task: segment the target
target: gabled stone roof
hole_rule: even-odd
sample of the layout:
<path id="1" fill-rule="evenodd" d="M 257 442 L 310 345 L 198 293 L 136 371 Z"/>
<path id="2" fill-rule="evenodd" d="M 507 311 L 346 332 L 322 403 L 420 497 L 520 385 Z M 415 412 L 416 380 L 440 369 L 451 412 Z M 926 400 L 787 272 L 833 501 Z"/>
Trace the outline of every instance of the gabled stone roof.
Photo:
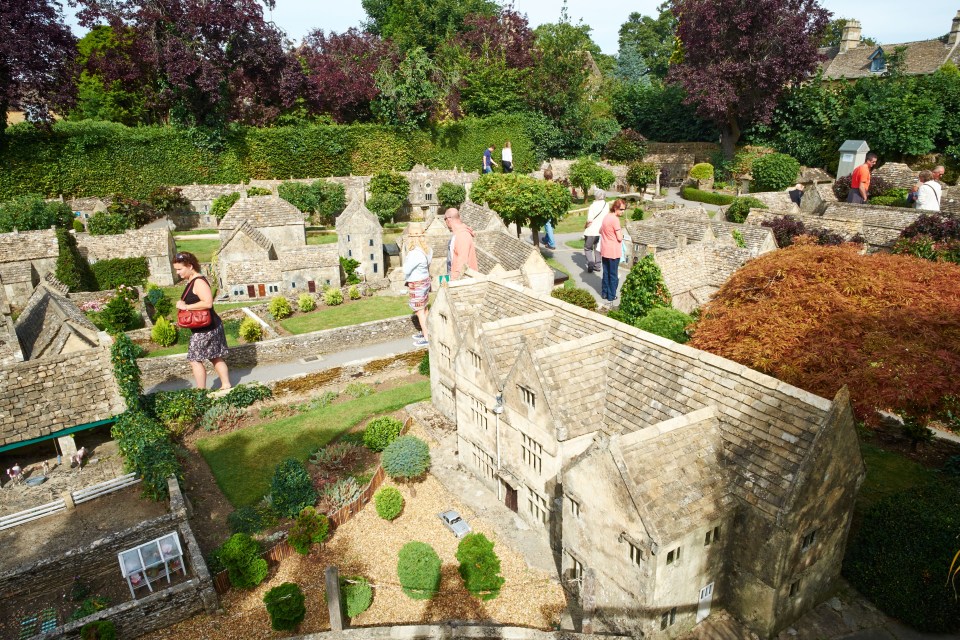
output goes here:
<path id="1" fill-rule="evenodd" d="M 335 226 L 338 231 L 345 231 L 350 230 L 351 232 L 355 229 L 369 232 L 382 231 L 382 226 L 376 216 L 367 208 L 362 200 L 356 198 L 351 200 L 342 213 L 336 217 Z"/>
<path id="2" fill-rule="evenodd" d="M 555 421 L 558 441 L 563 441 L 593 432 L 602 423 L 607 389 L 607 374 L 609 355 L 614 337 L 610 331 L 605 331 L 566 341 L 539 349 L 534 355 L 543 376 L 544 387 L 548 394 L 548 405 Z"/>
<path id="3" fill-rule="evenodd" d="M 231 262 L 221 265 L 223 282 L 230 286 L 237 284 L 266 284 L 282 282 L 282 263 L 278 260 L 257 260 L 253 261 Z"/>
<path id="4" fill-rule="evenodd" d="M 654 256 L 654 260 L 660 268 L 664 282 L 674 299 L 674 306 L 683 311 L 688 313 L 704 302 L 724 284 L 740 268 L 755 255 L 749 250 L 732 245 L 698 243 L 669 250 L 657 252 Z M 695 303 L 680 303 L 685 294 L 691 295 Z"/>
<path id="5" fill-rule="evenodd" d="M 481 338 L 492 361 L 493 369 L 498 378 L 498 382 L 502 382 L 514 365 L 520 352 L 524 346 L 535 350 L 542 344 L 543 336 L 548 333 L 554 316 L 552 310 L 502 319 L 497 322 L 483 324 Z"/>
<path id="6" fill-rule="evenodd" d="M 75 304 L 53 286 L 44 282 L 35 289 L 15 323 L 15 327 L 25 360 L 32 360 L 42 356 L 60 355 L 70 339 L 75 338 L 72 343 L 74 351 L 77 344 L 85 345 L 91 348 L 99 345 L 98 330 Z"/>
<path id="7" fill-rule="evenodd" d="M 219 254 L 223 253 L 225 248 L 240 234 L 247 236 L 269 256 L 275 253 L 273 243 L 262 233 L 251 225 L 249 220 L 243 220 L 241 224 L 233 230 L 227 238 L 221 245 L 217 252 Z"/>
<path id="8" fill-rule="evenodd" d="M 733 502 L 726 465 L 723 459 L 723 448 L 716 408 L 710 406 L 632 433 L 611 438 L 610 450 L 649 536 L 660 547 L 676 541 L 691 531 L 722 518 Z"/>
<path id="9" fill-rule="evenodd" d="M 260 228 L 298 224 L 304 224 L 304 215 L 293 205 L 278 196 L 270 195 L 263 196 L 241 197 L 230 209 L 219 224 L 219 230 L 230 230 L 236 228 L 246 221 L 256 228 Z"/>
<path id="10" fill-rule="evenodd" d="M 50 229 L 32 231 L 22 231 L 0 234 L 0 263 L 15 262 L 48 258 L 55 258 L 60 254 L 55 231 Z"/>
<path id="11" fill-rule="evenodd" d="M 883 165 L 872 172 L 872 176 L 878 178 L 882 178 L 891 184 L 892 188 L 911 188 L 917 183 L 919 172 L 912 170 L 907 164 L 892 162 L 888 162 Z"/>
<path id="12" fill-rule="evenodd" d="M 459 209 L 461 221 L 476 232 L 481 232 L 496 229 L 506 232 L 507 230 L 505 226 L 497 213 L 485 205 L 481 206 L 469 201 L 465 201 Z"/>
<path id="13" fill-rule="evenodd" d="M 596 426 L 613 435 L 645 429 L 708 406 L 716 406 L 725 460 L 732 472 L 733 494 L 775 518 L 789 507 L 795 483 L 832 406 L 831 402 L 731 361 L 659 337 L 546 296 L 489 279 L 456 281 L 441 290 L 458 326 L 463 327 L 470 317 L 485 323 L 548 310 L 556 312 L 553 330 L 544 337 L 545 348 L 567 340 L 560 331 L 579 337 L 609 331 L 614 335 L 605 359 L 607 381 L 602 424 Z M 542 348 L 531 354 L 537 366 Z M 574 392 L 571 385 L 562 386 L 562 393 Z"/>
<path id="14" fill-rule="evenodd" d="M 339 266 L 339 255 L 335 244 L 315 246 L 310 245 L 300 249 L 284 251 L 279 258 L 283 271 L 287 271 L 310 268 L 330 268 Z"/>
<path id="15" fill-rule="evenodd" d="M 536 248 L 508 233 L 496 231 L 489 231 L 476 234 L 475 238 L 476 248 L 489 253 L 498 264 L 508 271 L 518 270 L 526 263 L 532 253 L 536 252 Z"/>
<path id="16" fill-rule="evenodd" d="M 241 184 L 211 185 L 182 185 L 178 187 L 185 198 L 191 201 L 211 201 L 221 196 L 228 195 L 232 193 L 243 193 L 247 187 Z"/>
<path id="17" fill-rule="evenodd" d="M 678 239 L 683 236 L 688 243 L 715 242 L 723 245 L 737 246 L 734 232 L 738 233 L 743 239 L 749 252 L 755 255 L 777 248 L 771 229 L 751 225 L 731 223 L 724 221 L 681 216 L 665 216 L 649 220 L 627 222 L 626 226 L 632 242 L 644 246 L 653 246 L 660 250 L 676 248 L 680 246 Z"/>
<path id="18" fill-rule="evenodd" d="M 0 280 L 8 284 L 28 282 L 32 284 L 34 270 L 30 261 L 25 260 L 21 262 L 14 262 L 0 263 Z"/>
<path id="19" fill-rule="evenodd" d="M 101 235 L 77 234 L 77 241 L 78 247 L 85 256 L 97 260 L 117 258 L 150 257 L 173 258 L 170 254 L 172 241 L 171 231 L 164 228 L 141 228 L 126 231 L 122 234 L 114 235 Z"/>
<path id="20" fill-rule="evenodd" d="M 948 61 L 957 62 L 960 53 L 952 46 L 937 39 L 910 42 L 883 44 L 876 46 L 861 44 L 842 53 L 838 47 L 820 49 L 827 59 L 823 64 L 823 75 L 825 79 L 853 79 L 882 75 L 870 70 L 872 56 L 881 48 L 887 56 L 902 46 L 905 50 L 905 66 L 903 72 L 907 75 L 931 74 Z"/>

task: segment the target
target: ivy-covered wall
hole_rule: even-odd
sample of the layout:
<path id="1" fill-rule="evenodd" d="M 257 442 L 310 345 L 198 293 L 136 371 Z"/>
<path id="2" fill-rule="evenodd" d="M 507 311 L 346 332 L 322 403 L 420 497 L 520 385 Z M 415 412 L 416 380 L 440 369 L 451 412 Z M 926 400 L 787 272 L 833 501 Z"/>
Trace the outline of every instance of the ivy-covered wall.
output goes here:
<path id="1" fill-rule="evenodd" d="M 21 194 L 31 193 L 51 197 L 99 196 L 117 193 L 144 199 L 159 185 L 236 183 L 252 179 L 277 179 L 372 174 L 383 169 L 408 170 L 418 162 L 440 169 L 458 167 L 468 170 L 479 170 L 483 150 L 491 143 L 499 150 L 507 139 L 513 144 L 515 171 L 533 171 L 548 152 L 535 147 L 522 116 L 500 116 L 482 120 L 468 119 L 422 131 L 406 132 L 390 127 L 375 125 L 320 125 L 267 128 L 232 128 L 214 142 L 200 131 L 170 126 L 130 128 L 120 124 L 94 121 L 56 123 L 50 130 L 37 129 L 27 124 L 13 126 L 6 131 L 7 146 L 0 153 L 0 202 Z"/>

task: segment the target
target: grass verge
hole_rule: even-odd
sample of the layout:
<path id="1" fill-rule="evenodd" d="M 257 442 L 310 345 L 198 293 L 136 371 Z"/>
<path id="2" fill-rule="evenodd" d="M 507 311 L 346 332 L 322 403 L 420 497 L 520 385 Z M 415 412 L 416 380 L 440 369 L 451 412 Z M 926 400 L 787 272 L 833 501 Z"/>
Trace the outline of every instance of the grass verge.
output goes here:
<path id="1" fill-rule="evenodd" d="M 209 466 L 219 487 L 230 502 L 236 507 L 256 504 L 269 490 L 275 466 L 288 457 L 306 461 L 309 455 L 370 416 L 387 413 L 430 397 L 430 381 L 424 380 L 360 398 L 332 405 L 272 422 L 251 427 L 220 436 L 213 436 L 199 440 L 197 444 L 198 450 Z"/>
<path id="2" fill-rule="evenodd" d="M 865 480 L 858 494 L 856 511 L 861 515 L 868 509 L 885 497 L 925 483 L 937 477 L 936 472 L 899 454 L 886 450 L 869 443 L 861 443 L 861 451 L 867 471 Z"/>
<path id="3" fill-rule="evenodd" d="M 410 314 L 407 296 L 376 296 L 353 301 L 346 300 L 343 304 L 331 307 L 321 306 L 316 311 L 292 317 L 280 322 L 281 326 L 293 334 L 299 334 L 357 324 Z"/>
<path id="4" fill-rule="evenodd" d="M 565 242 L 565 245 L 571 249 L 580 250 L 584 249 L 585 242 L 583 238 L 579 238 Z"/>
<path id="5" fill-rule="evenodd" d="M 220 247 L 220 243 L 219 239 L 198 239 L 194 240 L 176 240 L 177 251 L 185 251 L 195 254 L 200 263 L 208 263 L 212 261 L 212 257 Z"/>
<path id="6" fill-rule="evenodd" d="M 174 345 L 149 352 L 145 357 L 157 357 L 180 354 L 184 354 L 188 351 L 189 341 L 192 334 L 189 329 L 178 329 L 178 341 Z M 239 333 L 240 320 L 224 320 L 224 330 L 226 335 L 228 347 L 236 346 L 240 344 Z"/>
<path id="7" fill-rule="evenodd" d="M 586 222 L 586 214 L 584 213 L 579 215 L 569 215 L 562 219 L 554 229 L 554 234 L 569 233 L 582 233 Z"/>

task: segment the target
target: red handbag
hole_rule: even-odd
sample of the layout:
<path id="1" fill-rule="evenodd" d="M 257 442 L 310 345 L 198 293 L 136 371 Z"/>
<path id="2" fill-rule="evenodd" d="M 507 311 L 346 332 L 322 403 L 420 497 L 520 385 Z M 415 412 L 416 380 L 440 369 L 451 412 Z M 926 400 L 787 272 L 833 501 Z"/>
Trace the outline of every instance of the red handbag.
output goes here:
<path id="1" fill-rule="evenodd" d="M 183 328 L 194 329 L 204 328 L 210 325 L 212 321 L 211 309 L 197 309 L 193 310 L 183 309 L 179 309 L 177 315 L 177 325 Z M 185 302 L 185 297 L 193 290 L 193 280 L 185 289 L 180 300 Z"/>

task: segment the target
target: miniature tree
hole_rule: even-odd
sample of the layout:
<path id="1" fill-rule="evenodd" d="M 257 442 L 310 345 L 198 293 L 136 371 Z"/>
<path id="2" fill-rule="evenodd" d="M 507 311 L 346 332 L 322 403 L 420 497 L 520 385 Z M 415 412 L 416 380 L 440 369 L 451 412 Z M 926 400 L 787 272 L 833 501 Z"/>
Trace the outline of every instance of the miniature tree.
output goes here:
<path id="1" fill-rule="evenodd" d="M 422 440 L 414 436 L 407 435 L 397 438 L 385 449 L 382 455 L 382 465 L 386 474 L 392 478 L 406 480 L 418 478 L 424 474 L 429 467 L 431 459 L 428 445 Z"/>
<path id="2" fill-rule="evenodd" d="M 304 508 L 315 505 L 317 495 L 308 472 L 300 461 L 290 458 L 277 465 L 271 485 L 271 494 L 274 507 L 278 514 L 288 517 L 296 517 Z"/>
<path id="3" fill-rule="evenodd" d="M 400 492 L 394 487 L 384 487 L 377 491 L 374 496 L 376 511 L 381 518 L 392 521 L 399 516 L 404 506 L 404 499 Z"/>
<path id="4" fill-rule="evenodd" d="M 321 544 L 327 539 L 329 532 L 329 521 L 325 515 L 317 513 L 313 507 L 305 507 L 297 517 L 288 535 L 288 541 L 295 551 L 303 555 L 308 555 L 312 544 L 316 543 Z"/>
<path id="5" fill-rule="evenodd" d="M 230 537 L 219 549 L 217 555 L 219 559 L 228 571 L 229 580 L 234 587 L 241 588 L 252 588 L 258 585 L 265 579 L 268 572 L 267 561 L 260 557 L 260 545 L 247 534 L 237 533 Z"/>
<path id="6" fill-rule="evenodd" d="M 363 433 L 363 441 L 365 446 L 373 451 L 379 452 L 384 450 L 395 440 L 399 437 L 403 427 L 403 423 L 396 419 L 389 416 L 384 416 L 375 419 L 369 423 Z"/>
<path id="7" fill-rule="evenodd" d="M 426 543 L 413 541 L 404 545 L 399 552 L 397 570 L 399 579 L 405 594 L 416 600 L 422 600 L 431 599 L 437 592 L 441 577 L 441 561 L 435 550 Z"/>
<path id="8" fill-rule="evenodd" d="M 484 600 L 490 600 L 497 597 L 505 581 L 503 577 L 499 575 L 501 567 L 500 559 L 493 550 L 494 544 L 484 535 L 480 533 L 472 533 L 464 537 L 459 544 L 456 557 L 460 563 L 459 572 L 468 591 Z"/>
<path id="9" fill-rule="evenodd" d="M 299 586 L 294 583 L 286 582 L 269 590 L 265 595 L 263 600 L 270 616 L 272 629 L 276 631 L 294 631 L 303 620 L 306 614 L 305 603 L 305 597 Z"/>

